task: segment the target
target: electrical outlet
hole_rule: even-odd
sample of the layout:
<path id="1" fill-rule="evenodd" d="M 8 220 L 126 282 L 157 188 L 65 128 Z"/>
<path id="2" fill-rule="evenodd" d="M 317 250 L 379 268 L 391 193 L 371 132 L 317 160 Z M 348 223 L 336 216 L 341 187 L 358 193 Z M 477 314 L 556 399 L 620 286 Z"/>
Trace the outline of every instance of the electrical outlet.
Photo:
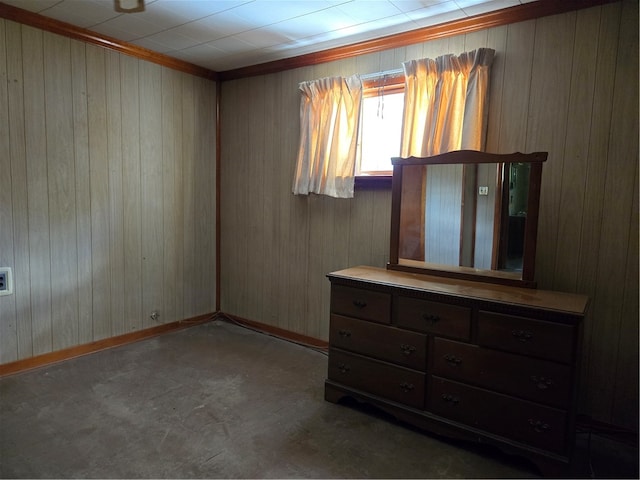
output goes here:
<path id="1" fill-rule="evenodd" d="M 0 267 L 0 296 L 13 294 L 12 272 L 10 267 Z"/>

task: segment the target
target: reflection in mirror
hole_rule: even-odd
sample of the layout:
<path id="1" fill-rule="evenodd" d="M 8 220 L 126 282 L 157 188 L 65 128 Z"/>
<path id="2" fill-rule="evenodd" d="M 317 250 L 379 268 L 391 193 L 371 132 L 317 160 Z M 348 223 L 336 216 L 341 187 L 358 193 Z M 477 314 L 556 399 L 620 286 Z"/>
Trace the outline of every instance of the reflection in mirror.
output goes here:
<path id="1" fill-rule="evenodd" d="M 479 152 L 459 151 L 433 157 L 401 159 L 394 159 L 394 197 L 392 211 L 392 250 L 389 268 L 395 269 L 396 265 L 405 266 L 410 270 L 423 269 L 466 275 L 483 275 L 515 282 L 532 281 L 541 165 L 547 154 L 522 154 L 496 155 Z M 535 207 L 535 218 L 527 224 L 528 210 Z M 496 160 L 532 160 L 505 162 Z M 397 244 L 397 257 L 393 255 Z"/>
<path id="2" fill-rule="evenodd" d="M 529 163 L 513 163 L 504 165 L 505 176 L 508 180 L 508 188 L 504 189 L 505 198 L 503 197 L 502 223 L 500 231 L 505 233 L 501 235 L 498 261 L 496 269 L 508 271 L 522 271 L 523 263 L 524 240 L 525 226 L 526 221 L 530 171 L 531 167 Z"/>

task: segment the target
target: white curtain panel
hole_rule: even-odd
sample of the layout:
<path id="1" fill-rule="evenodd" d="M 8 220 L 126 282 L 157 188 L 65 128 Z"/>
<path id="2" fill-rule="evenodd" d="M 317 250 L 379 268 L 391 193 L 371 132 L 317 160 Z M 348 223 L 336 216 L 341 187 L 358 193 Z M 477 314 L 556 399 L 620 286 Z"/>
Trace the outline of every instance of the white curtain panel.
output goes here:
<path id="1" fill-rule="evenodd" d="M 354 190 L 354 178 L 358 133 L 362 100 L 362 82 L 357 74 L 347 78 L 332 77 L 300 83 L 299 88 L 301 92 L 300 115 L 300 141 L 293 187 L 293 194 L 306 194 L 313 193 L 327 195 L 338 198 L 352 198 Z"/>
<path id="2" fill-rule="evenodd" d="M 493 49 L 482 48 L 456 56 L 450 54 L 431 59 L 413 60 L 403 63 L 405 75 L 405 103 L 403 121 L 401 152 L 402 157 L 416 156 L 421 157 L 430 156 L 461 149 L 483 150 L 486 128 L 490 69 L 495 53 Z"/>

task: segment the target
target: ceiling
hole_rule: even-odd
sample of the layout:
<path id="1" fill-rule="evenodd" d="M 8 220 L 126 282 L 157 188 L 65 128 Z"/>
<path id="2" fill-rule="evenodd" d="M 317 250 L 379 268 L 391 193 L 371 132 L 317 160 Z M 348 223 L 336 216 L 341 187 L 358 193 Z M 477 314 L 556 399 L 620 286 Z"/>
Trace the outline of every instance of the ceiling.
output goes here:
<path id="1" fill-rule="evenodd" d="M 145 11 L 138 13 L 118 13 L 114 7 L 114 0 L 0 0 L 4 3 L 77 26 L 218 72 L 244 67 L 320 51 L 490 12 L 530 2 L 536 0 L 145 0 Z"/>

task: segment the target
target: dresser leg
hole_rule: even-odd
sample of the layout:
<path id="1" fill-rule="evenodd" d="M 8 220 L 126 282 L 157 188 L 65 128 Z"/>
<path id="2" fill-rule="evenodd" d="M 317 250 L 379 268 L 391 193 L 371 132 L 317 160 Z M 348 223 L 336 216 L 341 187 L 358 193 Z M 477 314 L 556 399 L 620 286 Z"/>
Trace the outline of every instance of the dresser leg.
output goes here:
<path id="1" fill-rule="evenodd" d="M 327 382 L 325 382 L 325 400 L 332 403 L 338 403 L 343 398 L 348 395 L 344 393 L 341 389 L 336 388 Z"/>

